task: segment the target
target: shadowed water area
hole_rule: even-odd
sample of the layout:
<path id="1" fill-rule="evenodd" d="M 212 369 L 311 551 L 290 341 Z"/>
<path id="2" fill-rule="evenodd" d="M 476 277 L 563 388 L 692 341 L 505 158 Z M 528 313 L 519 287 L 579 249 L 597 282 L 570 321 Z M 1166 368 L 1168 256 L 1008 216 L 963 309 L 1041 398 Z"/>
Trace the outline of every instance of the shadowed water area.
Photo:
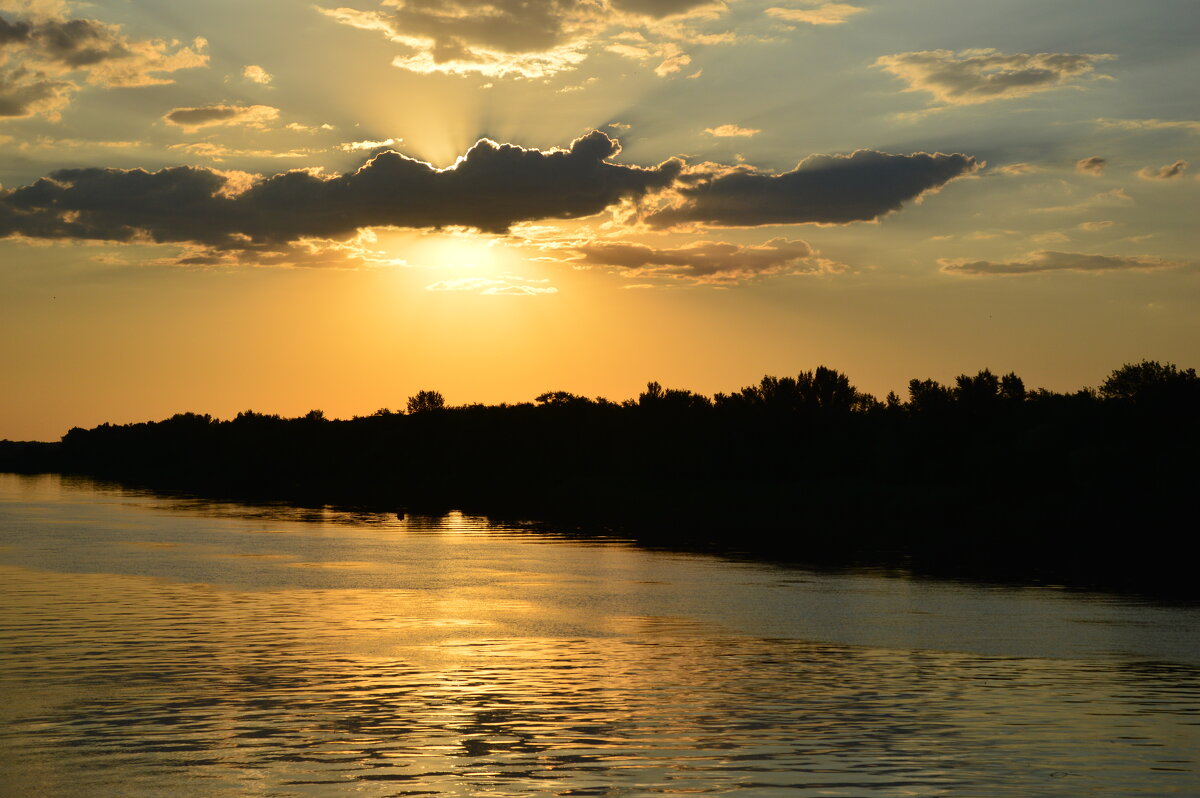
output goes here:
<path id="1" fill-rule="evenodd" d="M 1098 594 L 920 580 L 884 573 L 824 573 L 701 555 L 649 551 L 617 539 L 584 541 L 460 516 L 414 517 L 242 506 L 164 498 L 61 477 L 0 475 L 0 795 L 111 796 L 183 794 L 214 796 L 587 795 L 726 794 L 774 796 L 1101 795 L 1200 794 L 1200 608 Z"/>

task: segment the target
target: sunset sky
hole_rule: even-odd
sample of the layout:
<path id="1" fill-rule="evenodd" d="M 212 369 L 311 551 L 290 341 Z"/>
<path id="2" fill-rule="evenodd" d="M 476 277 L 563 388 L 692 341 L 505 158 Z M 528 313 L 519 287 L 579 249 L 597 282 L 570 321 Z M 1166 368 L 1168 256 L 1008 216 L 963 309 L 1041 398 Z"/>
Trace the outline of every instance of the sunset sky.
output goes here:
<path id="1" fill-rule="evenodd" d="M 1147 358 L 1200 367 L 1200 8 L 1194 0 L 727 0 L 256 0 L 0 1 L 0 438 L 55 440 L 71 427 L 162 418 L 177 412 L 364 415 L 435 388 L 452 404 L 528 401 L 547 389 L 628 399 L 650 380 L 711 394 L 825 364 L 846 372 L 858 387 L 881 396 L 917 377 L 950 381 L 960 372 L 1017 371 L 1029 386 L 1064 390 L 1097 384 L 1117 365 Z"/>

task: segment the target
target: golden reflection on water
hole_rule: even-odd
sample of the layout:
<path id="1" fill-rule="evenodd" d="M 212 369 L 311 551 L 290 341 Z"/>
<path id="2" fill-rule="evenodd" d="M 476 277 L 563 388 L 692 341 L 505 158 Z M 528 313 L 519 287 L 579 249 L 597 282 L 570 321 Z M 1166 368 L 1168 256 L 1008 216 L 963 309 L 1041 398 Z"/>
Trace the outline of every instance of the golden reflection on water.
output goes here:
<path id="1" fill-rule="evenodd" d="M 528 601 L 491 601 L 485 592 L 453 597 L 435 590 L 251 590 L 111 574 L 60 574 L 8 566 L 0 567 L 6 597 L 0 670 L 8 697 L 1 712 L 6 795 L 206 794 L 320 795 L 350 787 L 359 795 L 441 794 L 445 795 L 672 794 L 729 790 L 762 795 L 893 795 L 986 794 L 1137 794 L 1153 767 L 1156 795 L 1196 788 L 1195 751 L 1200 673 L 1183 667 L 1167 672 L 1093 663 L 885 649 L 744 637 L 692 618 L 626 615 L 603 618 L 599 629 L 585 637 L 537 636 L 527 617 L 542 610 Z"/>
<path id="2" fill-rule="evenodd" d="M 621 795 L 728 793 L 759 796 L 1200 795 L 1200 654 L 1194 647 L 1195 614 L 966 586 L 929 587 L 907 580 L 836 577 L 546 538 L 461 515 L 439 518 L 209 505 L 0 477 L 0 794 L 69 796 L 190 795 L 216 796 Z M 1146 655 L 1149 650 L 1189 654 L 1192 659 Z"/>

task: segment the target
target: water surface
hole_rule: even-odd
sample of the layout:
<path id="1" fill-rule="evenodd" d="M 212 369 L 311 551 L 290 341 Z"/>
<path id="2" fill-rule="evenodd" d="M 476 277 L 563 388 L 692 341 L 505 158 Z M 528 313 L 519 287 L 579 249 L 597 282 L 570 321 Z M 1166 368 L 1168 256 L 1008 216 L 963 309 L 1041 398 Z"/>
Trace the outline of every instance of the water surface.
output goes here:
<path id="1" fill-rule="evenodd" d="M 620 540 L 579 541 L 456 515 L 428 518 L 241 506 L 169 499 L 56 477 L 0 476 L 0 794 L 83 796 L 566 795 L 961 796 L 1200 795 L 1200 610 L 1090 593 L 926 581 L 885 574 L 830 574 L 695 555 L 647 551 Z"/>

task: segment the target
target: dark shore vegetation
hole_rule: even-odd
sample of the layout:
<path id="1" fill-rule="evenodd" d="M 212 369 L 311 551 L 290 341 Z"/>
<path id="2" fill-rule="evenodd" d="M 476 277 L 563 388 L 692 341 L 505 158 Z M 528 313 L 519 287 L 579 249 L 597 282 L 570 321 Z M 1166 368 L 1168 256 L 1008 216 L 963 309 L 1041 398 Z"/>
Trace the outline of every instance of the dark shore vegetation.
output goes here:
<path id="1" fill-rule="evenodd" d="M 1015 374 L 961 375 L 952 386 L 914 378 L 904 399 L 892 393 L 882 401 L 856 390 L 844 374 L 824 367 L 792 377 L 765 377 L 756 385 L 711 397 L 650 383 L 639 397 L 619 403 L 556 391 L 519 404 L 448 406 L 435 390 L 411 396 L 405 409 L 331 421 L 318 410 L 294 419 L 245 411 L 229 421 L 187 412 L 162 421 L 71 430 L 57 443 L 0 442 L 0 470 L 70 472 L 207 496 L 425 512 L 458 509 L 499 518 L 540 519 L 587 529 L 619 530 L 649 544 L 737 550 L 795 561 L 897 565 L 931 573 L 1002 577 L 1200 595 L 1191 557 L 1200 471 L 1200 380 L 1194 370 L 1147 361 L 1118 368 L 1097 388 L 1064 393 L 1028 389 Z"/>

